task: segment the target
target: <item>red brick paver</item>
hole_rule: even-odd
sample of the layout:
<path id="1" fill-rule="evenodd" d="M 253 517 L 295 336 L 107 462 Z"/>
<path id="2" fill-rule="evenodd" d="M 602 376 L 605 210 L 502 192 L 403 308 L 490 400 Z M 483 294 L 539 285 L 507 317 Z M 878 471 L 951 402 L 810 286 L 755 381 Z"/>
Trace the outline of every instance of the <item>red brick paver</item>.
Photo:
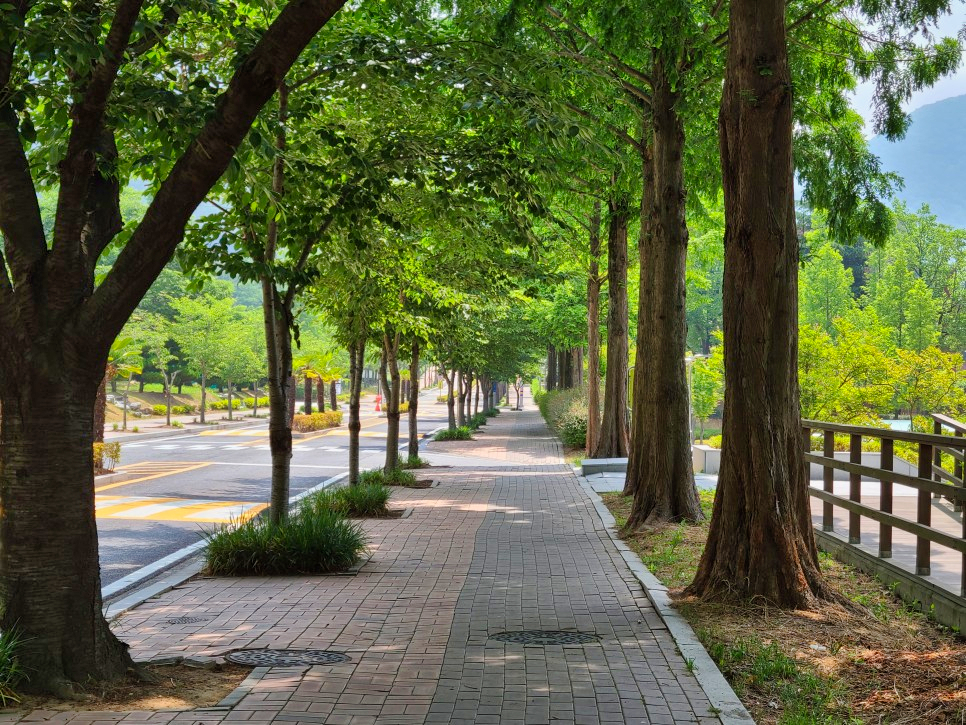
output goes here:
<path id="1" fill-rule="evenodd" d="M 372 559 L 354 576 L 254 578 L 197 578 L 123 616 L 115 628 L 139 661 L 168 656 L 217 656 L 243 646 L 338 650 L 351 656 L 346 664 L 256 671 L 262 676 L 234 708 L 176 713 L 32 713 L 23 721 L 95 723 L 218 723 L 231 721 L 322 724 L 493 723 L 536 725 L 543 723 L 647 723 L 716 722 L 705 695 L 635 579 L 623 563 L 571 469 L 562 462 L 559 444 L 534 410 L 501 414 L 472 442 L 433 444 L 429 451 L 450 465 L 462 458 L 470 465 L 431 469 L 440 486 L 427 490 L 394 490 L 394 504 L 415 509 L 409 518 L 365 522 L 372 541 Z M 595 634 L 601 641 L 586 645 L 526 646 L 489 639 L 494 633 L 526 629 L 571 630 Z M 171 625 L 167 620 L 186 616 L 207 618 L 194 625 Z"/>

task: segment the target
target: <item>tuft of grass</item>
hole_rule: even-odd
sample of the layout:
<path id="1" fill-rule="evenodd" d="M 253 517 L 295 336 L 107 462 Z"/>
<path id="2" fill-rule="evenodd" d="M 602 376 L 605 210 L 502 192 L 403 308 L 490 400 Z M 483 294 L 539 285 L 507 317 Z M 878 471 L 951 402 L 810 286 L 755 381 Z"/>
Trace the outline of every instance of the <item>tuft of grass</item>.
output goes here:
<path id="1" fill-rule="evenodd" d="M 483 414 L 487 417 L 494 417 L 499 416 L 500 412 L 499 408 L 494 408 L 487 409 Z"/>
<path id="2" fill-rule="evenodd" d="M 479 428 L 487 423 L 487 416 L 483 413 L 479 413 L 474 415 L 467 421 L 468 427 L 474 430 Z"/>
<path id="3" fill-rule="evenodd" d="M 256 517 L 236 525 L 232 524 L 205 532 L 206 547 L 206 568 L 209 574 L 233 576 L 307 574 L 324 574 L 344 571 L 355 565 L 366 548 L 367 537 L 359 526 L 350 522 L 339 512 L 309 506 L 301 508 L 279 525 L 273 524 L 266 518 Z"/>
<path id="4" fill-rule="evenodd" d="M 0 634 L 0 706 L 5 707 L 11 704 L 20 703 L 21 699 L 16 689 L 23 681 L 29 679 L 19 661 L 18 653 L 24 638 L 18 628 L 14 627 Z"/>
<path id="5" fill-rule="evenodd" d="M 401 462 L 399 467 L 406 470 L 425 468 L 431 466 L 430 462 L 417 455 L 415 456 L 409 456 L 406 460 Z"/>
<path id="6" fill-rule="evenodd" d="M 413 487 L 417 485 L 417 480 L 414 473 L 399 467 L 384 473 L 386 485 L 393 486 Z"/>
<path id="7" fill-rule="evenodd" d="M 472 434 L 470 428 L 464 426 L 453 429 L 447 429 L 437 432 L 434 437 L 434 441 L 461 441 L 472 440 Z"/>
<path id="8" fill-rule="evenodd" d="M 378 484 L 358 484 L 354 486 L 346 486 L 331 490 L 321 490 L 303 499 L 302 508 L 314 511 L 332 511 L 352 518 L 369 517 L 379 517 L 389 515 L 388 502 L 392 492 L 386 485 Z"/>

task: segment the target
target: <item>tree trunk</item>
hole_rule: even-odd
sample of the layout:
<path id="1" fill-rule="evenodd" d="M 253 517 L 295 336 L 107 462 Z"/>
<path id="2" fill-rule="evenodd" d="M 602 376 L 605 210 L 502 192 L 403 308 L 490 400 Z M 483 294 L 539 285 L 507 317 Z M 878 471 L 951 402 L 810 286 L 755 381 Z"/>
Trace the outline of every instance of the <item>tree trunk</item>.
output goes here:
<path id="1" fill-rule="evenodd" d="M 15 378 L 7 370 L 0 386 L 0 405 L 3 411 L 0 444 L 4 459 L 0 468 L 0 499 L 4 508 L 0 524 L 0 599 L 4 604 L 0 629 L 7 632 L 18 630 L 22 639 L 16 655 L 28 677 L 21 686 L 25 691 L 70 695 L 72 682 L 118 679 L 134 666 L 125 646 L 113 636 L 102 614 L 97 528 L 95 523 L 92 444 L 94 403 L 104 374 L 104 364 L 79 366 L 74 355 L 62 350 L 41 349 L 37 347 L 24 355 L 32 362 Z"/>
<path id="2" fill-rule="evenodd" d="M 626 195 L 621 195 L 608 201 L 610 216 L 608 234 L 608 276 L 609 296 L 607 335 L 607 371 L 605 383 L 603 413 L 599 439 L 593 454 L 593 458 L 614 458 L 627 456 L 629 445 L 629 434 L 627 408 L 628 357 L 627 234 L 630 211 Z"/>
<path id="3" fill-rule="evenodd" d="M 399 441 L 400 419 L 401 381 L 398 363 L 399 335 L 397 333 L 392 335 L 384 334 L 383 347 L 384 356 L 381 370 L 386 397 L 387 428 L 386 453 L 384 469 L 387 473 L 399 467 Z"/>
<path id="4" fill-rule="evenodd" d="M 334 380 L 330 382 L 330 406 L 333 411 L 339 410 L 339 406 L 337 398 L 337 381 Z"/>
<path id="5" fill-rule="evenodd" d="M 202 370 L 201 377 L 201 404 L 200 421 L 202 424 L 206 423 L 206 410 L 207 406 L 206 402 L 207 398 L 207 378 L 206 373 Z"/>
<path id="6" fill-rule="evenodd" d="M 228 416 L 228 420 L 231 421 L 233 420 L 233 411 L 232 407 L 233 397 L 233 384 L 231 381 L 227 381 L 227 386 Z"/>
<path id="7" fill-rule="evenodd" d="M 325 383 L 320 379 L 316 387 L 316 393 L 317 405 L 319 412 L 326 412 L 325 393 L 326 395 Z"/>
<path id="8" fill-rule="evenodd" d="M 257 381 L 253 381 L 253 415 L 256 419 L 258 416 L 258 401 L 259 393 L 257 383 Z M 170 409 L 170 402 L 169 404 L 169 411 Z"/>
<path id="9" fill-rule="evenodd" d="M 645 191 L 642 198 L 642 218 L 640 244 L 640 302 L 634 399 L 633 442 L 624 489 L 635 495 L 628 527 L 672 521 L 695 521 L 703 519 L 693 473 L 690 433 L 690 405 L 687 370 L 686 265 L 688 237 L 683 169 L 685 139 L 683 121 L 677 111 L 678 97 L 665 73 L 660 57 L 653 63 L 653 159 L 645 159 Z"/>
<path id="10" fill-rule="evenodd" d="M 362 339 L 352 343 L 349 348 L 350 362 L 350 390 L 348 430 L 349 434 L 349 479 L 350 485 L 357 485 L 359 481 L 360 465 L 360 444 L 361 421 L 360 413 L 362 381 L 366 340 Z"/>
<path id="11" fill-rule="evenodd" d="M 289 386 L 292 368 L 291 316 L 272 280 L 267 276 L 262 278 L 263 304 L 263 316 L 265 328 L 268 369 L 269 417 L 269 438 L 272 466 L 271 499 L 271 522 L 278 524 L 288 516 L 290 482 L 290 469 L 292 454 L 292 440 L 291 419 L 289 414 L 290 404 L 294 408 L 294 389 Z"/>
<path id="12" fill-rule="evenodd" d="M 413 340 L 409 370 L 410 374 L 408 422 L 408 457 L 413 460 L 419 456 L 418 421 L 417 415 L 419 396 L 419 380 L 420 346 L 418 340 Z"/>
<path id="13" fill-rule="evenodd" d="M 313 383 L 311 378 L 307 374 L 304 381 L 304 408 L 303 412 L 307 415 L 312 414 L 313 410 Z"/>
<path id="14" fill-rule="evenodd" d="M 454 377 L 458 375 L 458 395 L 457 416 L 456 423 L 458 427 L 462 427 L 466 425 L 465 412 L 465 401 L 466 397 L 465 384 L 466 384 L 465 373 L 461 372 L 454 372 Z"/>
<path id="15" fill-rule="evenodd" d="M 171 382 L 168 375 L 164 373 L 163 381 L 164 379 L 164 389 L 166 405 L 166 426 L 171 427 Z"/>
<path id="16" fill-rule="evenodd" d="M 799 257 L 795 225 L 792 149 L 792 87 L 788 68 L 784 0 L 732 0 L 729 24 L 729 51 L 719 121 L 719 131 L 726 220 L 725 241 L 724 311 L 725 391 L 721 465 L 708 541 L 689 593 L 706 598 L 766 600 L 783 607 L 807 608 L 818 599 L 838 599 L 820 574 L 809 505 L 809 484 L 803 457 L 805 445 L 800 424 L 797 354 L 798 340 L 797 281 Z"/>
<path id="17" fill-rule="evenodd" d="M 479 414 L 480 396 L 480 380 L 478 376 L 475 381 L 474 403 L 473 412 L 474 416 Z"/>
<path id="18" fill-rule="evenodd" d="M 448 430 L 454 430 L 457 428 L 457 421 L 455 412 L 454 383 L 457 374 L 455 370 L 448 372 L 443 368 L 442 373 L 447 385 L 447 395 L 446 399 L 448 420 Z"/>
<path id="19" fill-rule="evenodd" d="M 590 237 L 589 244 L 590 258 L 587 288 L 588 322 L 588 420 L 585 453 L 590 456 L 598 444 L 600 430 L 600 294 L 602 283 L 599 273 L 601 211 L 601 202 L 595 201 L 590 220 Z"/>
<path id="20" fill-rule="evenodd" d="M 107 374 L 105 373 L 98 388 L 94 406 L 93 417 L 93 438 L 94 442 L 104 442 L 104 431 L 106 420 L 107 394 Z"/>
<path id="21" fill-rule="evenodd" d="M 547 372 L 546 387 L 548 391 L 551 391 L 557 389 L 557 385 L 558 365 L 556 355 L 556 347 L 552 346 L 548 346 L 547 357 Z"/>

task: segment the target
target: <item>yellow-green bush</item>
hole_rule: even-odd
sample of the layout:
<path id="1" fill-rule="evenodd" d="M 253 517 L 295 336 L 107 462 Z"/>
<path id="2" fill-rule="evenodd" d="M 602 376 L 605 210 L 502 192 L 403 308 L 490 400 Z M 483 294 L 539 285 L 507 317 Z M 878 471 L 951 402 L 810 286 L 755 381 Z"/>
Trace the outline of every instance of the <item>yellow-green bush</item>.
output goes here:
<path id="1" fill-rule="evenodd" d="M 342 423 L 342 410 L 333 411 L 319 412 L 306 415 L 300 414 L 295 416 L 293 422 L 293 430 L 297 432 L 310 432 L 337 427 Z"/>
<path id="2" fill-rule="evenodd" d="M 93 466 L 95 471 L 113 471 L 121 457 L 121 446 L 119 442 L 93 443 Z"/>
<path id="3" fill-rule="evenodd" d="M 586 441 L 588 414 L 588 403 L 585 390 L 581 388 L 564 390 L 545 391 L 535 397 L 542 414 L 549 425 L 565 444 L 572 446 L 584 446 Z"/>
<path id="4" fill-rule="evenodd" d="M 163 404 L 157 404 L 152 406 L 152 411 L 153 415 L 160 416 L 165 416 L 167 412 L 167 406 Z"/>

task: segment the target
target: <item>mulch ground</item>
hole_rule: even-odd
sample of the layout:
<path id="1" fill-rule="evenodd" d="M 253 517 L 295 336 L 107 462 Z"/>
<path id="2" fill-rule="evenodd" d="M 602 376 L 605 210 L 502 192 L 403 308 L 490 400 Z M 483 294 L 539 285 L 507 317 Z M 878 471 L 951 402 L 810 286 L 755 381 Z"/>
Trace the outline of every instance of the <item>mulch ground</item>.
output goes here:
<path id="1" fill-rule="evenodd" d="M 830 604 L 811 611 L 785 611 L 762 604 L 748 607 L 706 603 L 682 596 L 682 590 L 693 577 L 707 534 L 707 522 L 696 525 L 675 524 L 625 535 L 625 540 L 657 577 L 666 583 L 679 608 L 716 660 L 725 652 L 752 652 L 743 664 L 724 661 L 722 669 L 758 723 L 812 722 L 911 723 L 940 723 L 962 725 L 966 720 L 966 638 L 942 627 L 898 599 L 881 581 L 821 554 L 822 571 L 833 586 L 857 605 L 853 611 Z M 803 673 L 790 682 L 800 691 L 800 682 L 820 681 L 823 718 L 800 720 L 786 712 L 788 688 L 779 683 L 774 662 L 777 649 Z M 622 526 L 630 510 L 630 501 L 617 494 L 603 494 L 604 501 Z M 702 504 L 710 515 L 711 493 L 703 492 Z"/>
<path id="2" fill-rule="evenodd" d="M 24 695 L 19 704 L 0 712 L 27 712 L 35 710 L 70 711 L 118 711 L 175 709 L 180 710 L 215 706 L 241 684 L 251 671 L 251 667 L 229 664 L 221 664 L 209 669 L 177 664 L 173 665 L 149 665 L 144 668 L 157 682 L 142 681 L 134 676 L 111 684 L 99 684 L 77 694 L 76 699 L 65 699 Z"/>

